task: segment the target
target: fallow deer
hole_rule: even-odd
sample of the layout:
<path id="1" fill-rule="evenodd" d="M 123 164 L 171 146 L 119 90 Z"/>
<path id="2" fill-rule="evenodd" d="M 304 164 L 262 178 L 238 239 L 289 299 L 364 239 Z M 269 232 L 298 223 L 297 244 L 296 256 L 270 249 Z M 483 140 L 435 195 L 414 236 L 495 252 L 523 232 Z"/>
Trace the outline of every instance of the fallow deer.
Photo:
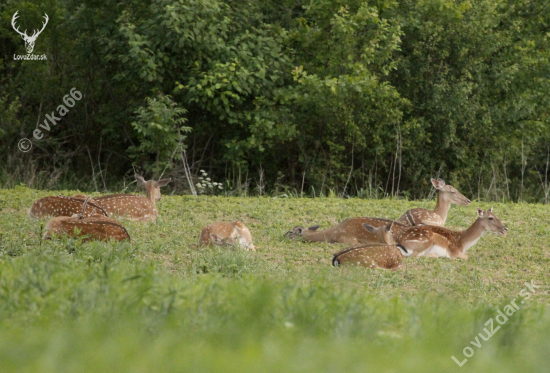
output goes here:
<path id="1" fill-rule="evenodd" d="M 39 219 L 43 217 L 50 217 L 65 216 L 70 217 L 81 212 L 82 212 L 83 205 L 85 198 L 80 198 L 81 195 L 70 197 L 60 196 L 52 196 L 40 198 L 34 202 L 29 211 L 29 217 L 32 219 Z M 99 215 L 108 216 L 106 211 L 100 206 L 88 200 L 87 207 L 89 211 L 84 212 L 90 215 Z"/>
<path id="2" fill-rule="evenodd" d="M 90 196 L 84 202 L 81 209 L 81 213 L 75 214 L 71 217 L 65 216 L 60 216 L 52 218 L 47 224 L 45 233 L 42 239 L 50 239 L 55 235 L 61 235 L 66 234 L 75 237 L 84 237 L 83 242 L 94 240 L 106 241 L 112 239 L 119 241 L 127 239 L 130 240 L 130 237 L 125 227 L 115 220 L 104 216 L 94 215 L 90 216 L 86 214 L 86 207 L 89 202 Z"/>
<path id="3" fill-rule="evenodd" d="M 296 226 L 285 234 L 284 237 L 294 239 L 302 239 L 309 242 L 341 243 L 352 247 L 375 244 L 381 244 L 385 243 L 383 236 L 384 230 L 376 230 L 376 228 L 385 227 L 389 230 L 390 225 L 395 233 L 408 226 L 386 219 L 366 217 L 349 218 L 335 226 L 322 231 L 317 231 L 318 225 L 307 228 Z M 371 229 L 364 228 L 364 224 L 367 224 Z"/>
<path id="4" fill-rule="evenodd" d="M 367 268 L 389 269 L 394 271 L 402 269 L 402 259 L 410 255 L 410 254 L 402 245 L 376 245 L 372 246 L 364 246 L 345 249 L 335 254 L 334 255 L 332 261 L 333 266 L 339 266 L 343 264 L 361 266 Z"/>
<path id="5" fill-rule="evenodd" d="M 202 229 L 199 239 L 199 246 L 205 246 L 213 244 L 221 246 L 234 246 L 249 250 L 256 251 L 256 247 L 252 244 L 252 238 L 249 230 L 241 221 L 237 221 L 233 222 L 215 222 Z"/>
<path id="6" fill-rule="evenodd" d="M 423 224 L 425 225 L 444 226 L 451 204 L 467 205 L 471 202 L 454 187 L 450 185 L 446 185 L 442 179 L 431 179 L 431 182 L 438 192 L 437 202 L 434 211 L 422 208 L 417 208 L 409 210 L 402 215 L 397 221 L 405 225 L 414 226 Z"/>
<path id="7" fill-rule="evenodd" d="M 171 180 L 170 178 L 157 181 L 153 180 L 145 181 L 143 177 L 136 174 L 135 177 L 138 183 L 146 188 L 146 197 L 140 195 L 130 194 L 117 194 L 98 197 L 94 198 L 94 203 L 102 207 L 107 212 L 109 216 L 117 215 L 128 219 L 134 221 L 148 222 L 156 220 L 158 216 L 158 212 L 156 206 L 156 201 L 161 199 L 160 187 L 164 186 Z"/>
<path id="8" fill-rule="evenodd" d="M 506 236 L 508 229 L 498 218 L 491 209 L 484 211 L 478 208 L 478 218 L 469 228 L 463 231 L 453 231 L 447 228 L 427 225 L 411 227 L 406 229 L 395 235 L 395 241 L 414 256 L 441 257 L 468 259 L 467 253 L 468 249 L 475 245 L 479 239 L 486 231 Z"/>
<path id="9" fill-rule="evenodd" d="M 344 249 L 334 255 L 332 261 L 333 266 L 338 266 L 343 264 L 360 266 L 368 268 L 372 268 L 389 269 L 394 271 L 402 269 L 402 259 L 412 254 L 406 250 L 403 246 L 397 245 L 394 236 L 394 226 L 399 226 L 399 223 L 393 222 L 386 226 L 374 227 L 366 223 L 361 224 L 366 230 L 376 235 L 383 244 L 355 247 Z"/>

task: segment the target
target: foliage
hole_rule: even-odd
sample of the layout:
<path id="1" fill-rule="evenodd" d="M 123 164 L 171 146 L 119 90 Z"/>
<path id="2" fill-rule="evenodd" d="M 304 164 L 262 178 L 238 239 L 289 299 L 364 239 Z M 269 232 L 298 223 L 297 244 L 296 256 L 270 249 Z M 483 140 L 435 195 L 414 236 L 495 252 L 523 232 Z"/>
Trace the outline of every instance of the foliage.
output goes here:
<path id="1" fill-rule="evenodd" d="M 184 149 L 183 141 L 187 138 L 181 133 L 191 132 L 191 127 L 182 126 L 188 119 L 180 117 L 188 112 L 185 109 L 179 108 L 177 104 L 171 100 L 171 96 L 166 96 L 159 94 L 159 98 L 147 98 L 147 108 L 141 107 L 135 111 L 137 120 L 132 122 L 132 126 L 138 134 L 139 146 L 129 148 L 130 155 L 133 159 L 143 161 L 143 156 L 152 154 L 156 156 L 154 174 L 160 174 L 160 169 L 170 164 L 171 159 L 178 148 Z"/>
<path id="2" fill-rule="evenodd" d="M 203 170 L 200 170 L 201 175 L 198 179 L 199 181 L 196 185 L 199 190 L 200 194 L 213 194 L 219 191 L 223 190 L 223 184 L 221 183 L 216 182 L 212 181 L 207 172 Z"/>
<path id="3" fill-rule="evenodd" d="M 471 198 L 544 202 L 548 187 L 547 151 L 550 140 L 548 74 L 550 70 L 547 26 L 550 8 L 533 1 L 479 0 L 366 1 L 362 0 L 284 0 L 276 2 L 223 0 L 73 1 L 48 0 L 43 4 L 27 2 L 0 4 L 0 17 L 8 26 L 14 12 L 19 9 L 21 25 L 30 29 L 46 10 L 51 21 L 36 43 L 36 53 L 47 53 L 48 61 L 14 61 L 12 55 L 25 53 L 19 36 L 8 27 L 0 31 L 0 111 L 3 131 L 0 137 L 0 156 L 8 160 L 0 172 L 1 184 L 12 186 L 20 182 L 41 185 L 37 172 L 58 173 L 60 186 L 70 184 L 96 174 L 115 182 L 131 176 L 132 165 L 152 174 L 167 165 L 180 193 L 183 183 L 174 160 L 168 165 L 171 138 L 152 140 L 151 134 L 144 135 L 147 124 L 141 124 L 136 132 L 134 114 L 155 91 L 170 95 L 177 106 L 185 109 L 192 131 L 187 139 L 191 171 L 196 179 L 201 169 L 239 191 L 250 189 L 274 194 L 279 190 L 302 195 L 361 195 L 372 198 L 384 196 L 414 198 L 427 196 L 429 177 L 440 176 L 469 194 Z M 29 136 L 73 86 L 85 95 L 44 140 L 36 141 L 30 153 L 22 154 L 16 148 L 20 137 Z M 90 189 L 91 181 L 77 184 Z"/>

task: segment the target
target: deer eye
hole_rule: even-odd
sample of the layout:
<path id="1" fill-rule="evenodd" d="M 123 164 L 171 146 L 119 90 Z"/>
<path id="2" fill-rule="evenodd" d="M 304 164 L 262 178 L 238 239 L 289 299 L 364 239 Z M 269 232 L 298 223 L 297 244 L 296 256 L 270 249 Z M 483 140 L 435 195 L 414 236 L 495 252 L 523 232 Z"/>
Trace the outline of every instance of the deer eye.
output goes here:
<path id="1" fill-rule="evenodd" d="M 490 220 L 494 220 L 494 218 L 492 217 L 487 218 Z"/>

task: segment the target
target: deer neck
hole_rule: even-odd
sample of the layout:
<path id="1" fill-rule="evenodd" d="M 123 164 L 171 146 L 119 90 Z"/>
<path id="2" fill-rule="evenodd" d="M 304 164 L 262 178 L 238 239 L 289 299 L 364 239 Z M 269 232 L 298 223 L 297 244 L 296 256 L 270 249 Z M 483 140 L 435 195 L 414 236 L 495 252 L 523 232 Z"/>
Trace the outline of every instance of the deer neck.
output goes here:
<path id="1" fill-rule="evenodd" d="M 481 222 L 478 218 L 468 229 L 460 233 L 460 239 L 462 243 L 461 252 L 466 253 L 468 249 L 475 245 L 479 239 L 485 231 L 481 226 Z"/>
<path id="2" fill-rule="evenodd" d="M 441 219 L 442 225 L 444 225 L 450 208 L 451 203 L 443 198 L 441 192 L 438 192 L 438 196 L 436 206 L 433 212 L 438 215 Z"/>
<path id="3" fill-rule="evenodd" d="M 147 198 L 151 203 L 156 210 L 156 201 L 154 193 L 154 187 L 150 185 L 147 185 L 146 192 Z"/>
<path id="4" fill-rule="evenodd" d="M 326 229 L 328 230 L 318 231 L 313 231 L 305 230 L 302 232 L 302 236 L 306 241 L 321 242 L 329 241 L 330 243 L 330 238 L 331 234 L 330 229 Z"/>

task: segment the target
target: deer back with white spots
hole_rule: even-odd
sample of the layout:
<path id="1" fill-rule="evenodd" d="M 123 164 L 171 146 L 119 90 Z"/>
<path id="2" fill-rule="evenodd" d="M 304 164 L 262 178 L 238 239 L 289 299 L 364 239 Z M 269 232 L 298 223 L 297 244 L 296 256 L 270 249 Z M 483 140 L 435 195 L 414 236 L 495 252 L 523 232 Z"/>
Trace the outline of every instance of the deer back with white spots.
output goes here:
<path id="1" fill-rule="evenodd" d="M 481 236 L 486 232 L 490 232 L 498 234 L 502 236 L 506 236 L 508 229 L 498 218 L 491 209 L 484 211 L 478 208 L 478 218 L 469 228 L 463 231 L 453 231 L 447 228 L 427 225 L 410 227 L 404 230 L 395 236 L 396 242 L 401 245 L 414 256 L 441 257 L 445 257 L 467 259 L 466 253 L 468 249 L 475 245 Z"/>
<path id="2" fill-rule="evenodd" d="M 367 268 L 389 269 L 394 271 L 402 269 L 402 259 L 411 254 L 401 246 L 397 245 L 374 245 L 372 246 L 366 246 L 350 248 L 342 250 L 334 255 L 332 261 L 333 266 L 347 265 L 354 266 L 359 266 Z"/>
<path id="3" fill-rule="evenodd" d="M 422 208 L 417 208 L 409 210 L 402 215 L 397 221 L 405 225 L 414 226 L 423 224 L 425 225 L 444 226 L 451 204 L 465 205 L 469 205 L 470 200 L 460 193 L 457 189 L 450 185 L 446 185 L 442 179 L 431 179 L 431 182 L 438 192 L 437 202 L 434 210 L 430 210 Z"/>
<path id="4" fill-rule="evenodd" d="M 29 217 L 32 219 L 39 219 L 45 217 L 49 217 L 66 216 L 70 217 L 74 215 L 82 212 L 83 204 L 85 200 L 85 196 L 79 195 L 72 197 L 67 197 L 59 195 L 60 196 L 53 196 L 41 198 L 35 201 L 32 205 L 29 211 Z M 89 215 L 97 215 L 108 216 L 105 210 L 95 203 L 89 201 L 86 206 L 88 210 L 84 212 Z"/>
<path id="5" fill-rule="evenodd" d="M 126 229 L 117 221 L 106 216 L 92 215 L 86 215 L 86 208 L 90 198 L 89 196 L 83 203 L 81 207 L 81 212 L 70 217 L 66 216 L 60 216 L 52 218 L 46 225 L 46 231 L 42 238 L 50 240 L 53 236 L 68 235 L 72 237 L 84 237 L 83 242 L 94 240 L 106 241 L 113 239 L 119 241 L 131 239 Z"/>
<path id="6" fill-rule="evenodd" d="M 217 245 L 220 246 L 230 246 L 239 247 L 248 250 L 256 251 L 256 247 L 252 244 L 252 238 L 249 229 L 241 221 L 237 221 L 233 222 L 215 222 L 202 229 L 199 239 L 199 246 Z"/>
<path id="7" fill-rule="evenodd" d="M 111 216 L 116 216 L 125 217 L 133 221 L 149 222 L 157 219 L 158 213 L 156 206 L 156 200 L 162 199 L 160 187 L 164 186 L 170 182 L 170 178 L 157 181 L 153 180 L 145 181 L 143 177 L 136 174 L 135 177 L 139 185 L 145 186 L 146 192 L 146 196 L 130 194 L 117 194 L 98 197 L 94 199 L 94 202 L 99 205 Z"/>

